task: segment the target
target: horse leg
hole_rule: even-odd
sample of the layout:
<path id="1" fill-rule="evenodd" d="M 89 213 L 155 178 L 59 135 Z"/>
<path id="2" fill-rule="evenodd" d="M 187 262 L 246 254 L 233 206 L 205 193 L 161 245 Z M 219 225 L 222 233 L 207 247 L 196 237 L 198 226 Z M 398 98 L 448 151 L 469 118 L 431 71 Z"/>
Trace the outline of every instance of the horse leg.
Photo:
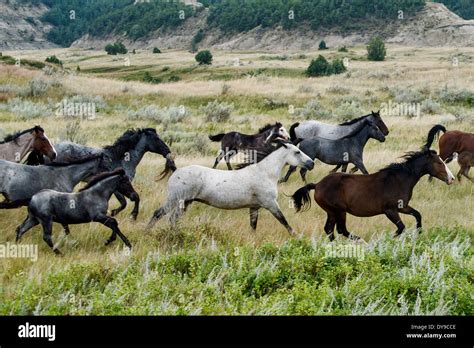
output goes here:
<path id="1" fill-rule="evenodd" d="M 21 225 L 17 227 L 16 232 L 16 242 L 18 242 L 21 238 L 23 234 L 33 227 L 39 224 L 39 222 L 32 214 L 28 214 L 27 218 L 25 220 Z"/>
<path id="2" fill-rule="evenodd" d="M 358 160 L 354 160 L 353 164 L 359 169 L 361 170 L 363 174 L 367 175 L 369 174 L 366 168 L 365 167 L 364 162 L 363 164 L 362 160 L 356 159 Z M 357 170 L 354 171 L 354 167 L 351 171 L 351 173 L 353 173 Z"/>
<path id="3" fill-rule="evenodd" d="M 289 168 L 285 176 L 279 180 L 279 183 L 287 182 L 292 173 L 296 171 L 296 167 L 294 166 L 289 166 Z"/>
<path id="4" fill-rule="evenodd" d="M 55 248 L 51 237 L 52 235 L 52 218 L 48 216 L 41 219 L 40 220 L 41 224 L 43 228 L 43 239 L 46 243 L 57 255 L 61 255 L 61 253 L 59 249 Z"/>
<path id="5" fill-rule="evenodd" d="M 137 217 L 139 213 L 140 198 L 138 194 L 137 192 L 137 194 L 133 194 L 130 198 L 131 201 L 134 202 L 134 207 L 131 214 L 133 220 L 137 220 Z"/>
<path id="6" fill-rule="evenodd" d="M 231 164 L 230 163 L 230 159 L 237 154 L 237 150 L 232 149 L 231 151 L 227 152 L 224 158 L 225 158 L 225 161 L 228 168 L 228 170 L 232 170 Z"/>
<path id="7" fill-rule="evenodd" d="M 470 167 L 468 166 L 466 166 L 463 171 L 462 174 L 463 175 L 472 182 L 474 182 L 474 179 L 469 175 Z"/>
<path id="8" fill-rule="evenodd" d="M 166 206 L 161 207 L 154 212 L 153 215 L 148 224 L 146 230 L 150 230 L 154 225 L 160 218 L 170 212 L 167 204 L 164 205 Z"/>
<path id="9" fill-rule="evenodd" d="M 337 232 L 348 238 L 352 240 L 358 240 L 361 238 L 360 237 L 356 235 L 351 233 L 347 230 L 346 223 L 346 212 L 341 212 L 343 213 L 339 213 L 336 217 L 336 224 Z"/>
<path id="10" fill-rule="evenodd" d="M 225 150 L 221 149 L 221 150 L 216 158 L 214 163 L 213 168 L 214 169 L 216 168 L 218 164 L 224 157 L 226 155 Z"/>
<path id="11" fill-rule="evenodd" d="M 307 169 L 303 168 L 301 168 L 300 171 L 300 175 L 304 183 L 307 183 L 306 179 Z"/>
<path id="12" fill-rule="evenodd" d="M 341 172 L 345 173 L 347 172 L 348 164 L 349 163 L 344 163 L 342 166 Z"/>
<path id="13" fill-rule="evenodd" d="M 115 191 L 114 194 L 120 204 L 120 207 L 115 209 L 111 211 L 112 216 L 115 216 L 120 212 L 126 208 L 127 204 L 125 197 L 120 193 L 117 191 Z"/>
<path id="14" fill-rule="evenodd" d="M 385 214 L 389 220 L 397 226 L 397 230 L 395 234 L 395 237 L 398 236 L 404 231 L 405 227 L 404 223 L 401 220 L 398 211 L 394 210 L 388 210 L 384 212 L 386 213 Z"/>
<path id="15" fill-rule="evenodd" d="M 14 209 L 22 206 L 23 205 L 22 202 L 18 202 L 6 201 L 7 200 L 0 202 L 0 209 Z"/>
<path id="16" fill-rule="evenodd" d="M 274 205 L 265 208 L 270 211 L 275 218 L 287 229 L 290 235 L 294 236 L 295 234 L 294 230 L 292 228 L 288 223 L 286 219 L 281 211 L 279 206 L 277 202 L 275 200 L 273 204 Z"/>
<path id="17" fill-rule="evenodd" d="M 260 208 L 250 208 L 250 225 L 253 230 L 256 230 L 258 218 L 258 209 Z"/>
<path id="18" fill-rule="evenodd" d="M 352 174 L 358 171 L 360 169 L 356 166 L 354 166 L 350 171 L 351 175 Z"/>
<path id="19" fill-rule="evenodd" d="M 333 169 L 329 172 L 331 173 L 335 173 L 340 169 L 342 165 L 338 164 L 340 165 L 338 165 Z"/>
<path id="20" fill-rule="evenodd" d="M 416 220 L 416 227 L 419 231 L 419 233 L 421 233 L 422 223 L 422 219 L 421 215 L 418 211 L 413 208 L 409 206 L 407 206 L 399 210 L 400 212 L 404 214 L 408 214 L 413 216 Z"/>
<path id="21" fill-rule="evenodd" d="M 63 228 L 66 235 L 69 235 L 70 233 L 69 225 L 67 224 L 61 223 L 63 224 L 61 224 Z"/>
<path id="22" fill-rule="evenodd" d="M 119 229 L 117 221 L 112 217 L 107 216 L 103 216 L 95 219 L 93 220 L 100 223 L 112 229 L 112 234 L 110 238 L 106 241 L 105 245 L 108 245 L 116 239 L 116 235 L 118 235 L 122 240 L 127 247 L 131 248 L 132 246 L 128 239 L 127 239 Z"/>
<path id="23" fill-rule="evenodd" d="M 463 173 L 463 168 L 461 167 L 456 176 L 457 176 L 458 181 L 461 182 L 462 177 Z"/>
<path id="24" fill-rule="evenodd" d="M 333 241 L 335 239 L 334 232 L 335 225 L 336 223 L 336 219 L 334 215 L 328 212 L 327 215 L 327 219 L 325 224 L 324 229 L 330 240 L 331 241 Z"/>

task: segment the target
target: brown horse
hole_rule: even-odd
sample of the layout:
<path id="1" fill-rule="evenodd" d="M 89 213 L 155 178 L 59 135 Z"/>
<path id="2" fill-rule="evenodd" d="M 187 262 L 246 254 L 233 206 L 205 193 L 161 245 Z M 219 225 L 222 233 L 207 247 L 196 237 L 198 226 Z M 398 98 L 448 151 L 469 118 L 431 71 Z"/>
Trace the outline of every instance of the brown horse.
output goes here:
<path id="1" fill-rule="evenodd" d="M 4 140 L 0 142 L 0 159 L 9 161 L 19 163 L 28 152 L 36 153 L 47 156 L 52 160 L 56 159 L 57 154 L 54 147 L 46 135 L 43 128 L 36 126 L 32 128 L 6 136 Z"/>
<path id="2" fill-rule="evenodd" d="M 334 173 L 325 177 L 317 184 L 311 183 L 297 190 L 292 197 L 297 211 L 311 207 L 310 191 L 315 189 L 314 197 L 319 206 L 327 212 L 327 219 L 324 229 L 331 241 L 335 239 L 334 232 L 335 225 L 338 232 L 348 238 L 356 240 L 360 238 L 350 233 L 346 227 L 346 213 L 361 217 L 367 217 L 384 214 L 397 226 L 396 236 L 400 235 L 406 227 L 400 219 L 399 213 L 409 214 L 415 217 L 418 229 L 422 228 L 421 214 L 409 205 L 413 190 L 415 186 L 422 176 L 428 174 L 444 181 L 449 185 L 453 182 L 454 176 L 434 150 L 423 150 L 418 152 L 413 152 L 406 154 L 402 163 L 394 163 L 375 173 L 367 175 L 357 175 L 341 173 Z"/>
<path id="3" fill-rule="evenodd" d="M 459 163 L 460 168 L 459 172 L 457 174 L 458 181 L 461 181 L 462 175 L 463 175 L 467 178 L 472 182 L 474 182 L 474 179 L 471 177 L 469 175 L 470 168 L 474 166 L 474 152 L 465 151 L 459 154 L 456 152 L 453 153 L 453 159 L 457 159 L 458 165 Z"/>
<path id="4" fill-rule="evenodd" d="M 439 139 L 439 153 L 442 160 L 448 163 L 454 158 L 452 156 L 455 151 L 459 154 L 465 151 L 468 151 L 474 153 L 474 133 L 471 133 L 454 130 L 455 131 L 447 131 L 445 127 L 441 125 L 436 125 L 432 127 L 428 134 L 427 141 L 425 145 L 425 148 L 429 149 L 431 146 L 435 138 L 440 132 L 444 133 Z"/>

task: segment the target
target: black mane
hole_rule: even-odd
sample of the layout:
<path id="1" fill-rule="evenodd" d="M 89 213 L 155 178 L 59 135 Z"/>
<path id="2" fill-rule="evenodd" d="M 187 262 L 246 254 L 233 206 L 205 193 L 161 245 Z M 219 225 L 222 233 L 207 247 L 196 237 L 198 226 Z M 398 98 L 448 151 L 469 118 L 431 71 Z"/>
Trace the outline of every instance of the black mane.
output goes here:
<path id="1" fill-rule="evenodd" d="M 342 126 L 347 125 L 351 125 L 355 123 L 372 115 L 373 114 L 367 114 L 369 115 L 365 115 L 351 120 L 338 124 Z"/>
<path id="2" fill-rule="evenodd" d="M 389 164 L 389 165 L 380 170 L 380 172 L 384 171 L 385 172 L 400 172 L 400 171 L 409 173 L 413 175 L 413 162 L 418 159 L 423 157 L 430 153 L 430 152 L 436 154 L 436 151 L 432 150 L 423 150 L 417 151 L 408 152 L 401 157 L 404 161 L 402 162 Z"/>
<path id="3" fill-rule="evenodd" d="M 78 160 L 73 161 L 69 162 L 52 162 L 44 165 L 46 166 L 57 167 L 61 167 L 73 165 L 82 164 L 90 161 L 99 158 L 103 157 L 103 154 L 100 154 L 96 155 L 86 156 Z"/>
<path id="4" fill-rule="evenodd" d="M 29 133 L 36 130 L 37 131 L 45 132 L 43 128 L 39 126 L 36 126 L 29 129 L 13 133 L 6 136 L 3 140 L 4 141 L 0 141 L 0 144 L 2 144 L 16 140 L 19 137 L 27 133 Z"/>
<path id="5" fill-rule="evenodd" d="M 122 158 L 124 154 L 135 146 L 141 138 L 142 134 L 152 132 L 156 134 L 156 130 L 153 128 L 141 128 L 137 129 L 128 129 L 121 137 L 117 139 L 113 145 L 105 146 L 104 148 L 111 156 L 114 160 Z"/>
<path id="6" fill-rule="evenodd" d="M 119 175 L 125 175 L 125 172 L 123 168 L 118 168 L 113 171 L 101 173 L 93 177 L 86 186 L 80 189 L 79 192 L 85 191 L 98 183 L 112 176 Z"/>
<path id="7" fill-rule="evenodd" d="M 282 124 L 280 122 L 276 122 L 276 123 L 272 125 L 273 124 L 267 124 L 263 127 L 258 130 L 259 135 L 260 134 L 273 128 L 278 128 L 282 127 Z"/>

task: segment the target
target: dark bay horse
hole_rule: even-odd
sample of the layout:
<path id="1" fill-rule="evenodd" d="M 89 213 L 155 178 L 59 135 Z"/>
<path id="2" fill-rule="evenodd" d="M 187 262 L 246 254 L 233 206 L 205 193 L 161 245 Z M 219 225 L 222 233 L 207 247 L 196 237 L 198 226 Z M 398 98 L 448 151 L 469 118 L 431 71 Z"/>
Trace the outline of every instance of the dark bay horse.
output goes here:
<path id="1" fill-rule="evenodd" d="M 350 239 L 359 239 L 359 237 L 350 233 L 346 227 L 346 214 L 362 217 L 368 217 L 383 214 L 397 226 L 396 236 L 400 235 L 406 227 L 401 220 L 399 213 L 408 214 L 414 216 L 416 220 L 416 225 L 419 230 L 422 226 L 421 214 L 409 205 L 414 187 L 423 176 L 429 174 L 448 184 L 452 184 L 454 176 L 435 151 L 426 149 L 418 152 L 412 152 L 405 155 L 403 163 L 394 163 L 375 173 L 367 175 L 357 175 L 341 173 L 330 174 L 317 183 L 311 183 L 297 190 L 292 197 L 297 211 L 310 208 L 311 204 L 309 192 L 315 190 L 314 198 L 318 204 L 328 214 L 324 229 L 331 241 L 335 239 L 334 232 L 335 226 L 339 233 Z"/>
<path id="2" fill-rule="evenodd" d="M 46 135 L 44 129 L 39 126 L 35 126 L 35 127 L 19 132 L 6 136 L 3 141 L 0 141 L 0 159 L 19 163 L 25 156 L 29 152 L 47 156 L 50 160 L 54 160 L 57 155 L 56 150 Z"/>
<path id="3" fill-rule="evenodd" d="M 95 174 L 113 170 L 117 168 L 123 168 L 132 182 L 136 173 L 136 169 L 146 152 L 150 152 L 160 154 L 166 159 L 165 168 L 159 175 L 159 179 L 162 179 L 172 172 L 176 171 L 176 166 L 173 157 L 169 148 L 163 140 L 158 135 L 154 128 L 142 128 L 140 129 L 129 129 L 112 144 L 101 149 L 86 146 L 69 142 L 61 142 L 56 145 L 58 156 L 57 161 L 68 162 L 87 156 L 100 154 L 104 154 L 104 160 L 101 167 Z M 123 195 L 119 192 L 114 193 L 120 204 L 120 207 L 112 211 L 112 216 L 116 215 L 121 211 L 126 208 L 127 203 Z M 136 220 L 139 210 L 139 194 L 127 198 L 136 203 L 132 212 L 132 217 Z"/>
<path id="4" fill-rule="evenodd" d="M 366 119 L 358 125 L 353 132 L 338 140 L 331 140 L 319 137 L 306 138 L 299 143 L 299 149 L 307 155 L 313 160 L 318 159 L 327 164 L 338 165 L 332 172 L 336 172 L 342 165 L 342 171 L 345 172 L 349 163 L 356 165 L 352 172 L 354 172 L 359 168 L 364 174 L 368 174 L 363 161 L 363 151 L 365 146 L 369 139 L 373 138 L 381 142 L 385 142 L 385 137 L 382 131 L 371 121 Z M 297 169 L 291 165 L 285 177 L 280 180 L 280 182 L 286 182 L 291 174 Z M 305 168 L 301 168 L 300 172 L 302 179 L 306 182 L 305 176 L 307 171 Z"/>
<path id="5" fill-rule="evenodd" d="M 107 245 L 114 241 L 118 235 L 127 246 L 131 249 L 131 244 L 119 229 L 117 221 L 112 217 L 107 215 L 108 203 L 112 194 L 116 191 L 129 195 L 136 193 L 132 186 L 128 177 L 123 169 L 119 168 L 111 172 L 105 172 L 96 176 L 82 189 L 76 193 L 59 192 L 54 190 L 42 190 L 33 196 L 28 206 L 28 215 L 25 221 L 16 229 L 16 242 L 20 240 L 23 234 L 36 225 L 41 224 L 43 228 L 43 239 L 53 250 L 57 254 L 61 254 L 59 250 L 55 248 L 51 237 L 52 233 L 52 223 L 55 222 L 61 223 L 66 229 L 69 224 L 79 224 L 91 222 L 98 222 L 108 227 L 112 230 L 112 234 L 105 244 Z"/>
<path id="6" fill-rule="evenodd" d="M 229 170 L 233 170 L 230 163 L 231 158 L 236 155 L 238 151 L 253 150 L 257 152 L 267 152 L 270 142 L 278 139 L 289 140 L 289 134 L 279 121 L 273 125 L 269 124 L 259 129 L 257 134 L 250 135 L 237 132 L 222 133 L 215 135 L 209 135 L 209 140 L 216 142 L 221 141 L 221 150 L 215 161 L 213 168 L 216 168 L 219 162 L 224 158 Z"/>
<path id="7" fill-rule="evenodd" d="M 448 163 L 453 159 L 452 156 L 454 152 L 461 153 L 467 151 L 474 153 L 474 133 L 470 133 L 456 130 L 451 131 L 447 131 L 445 127 L 439 124 L 432 127 L 428 134 L 427 139 L 425 146 L 426 148 L 430 148 L 434 140 L 439 133 L 441 132 L 445 133 L 439 138 L 439 154 L 442 160 L 446 160 L 446 163 Z"/>

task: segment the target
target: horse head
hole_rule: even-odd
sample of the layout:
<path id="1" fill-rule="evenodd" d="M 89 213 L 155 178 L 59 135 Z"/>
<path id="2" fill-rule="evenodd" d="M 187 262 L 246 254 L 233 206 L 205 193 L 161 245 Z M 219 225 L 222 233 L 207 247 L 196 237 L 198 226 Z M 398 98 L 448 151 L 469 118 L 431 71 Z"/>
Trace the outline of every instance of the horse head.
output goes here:
<path id="1" fill-rule="evenodd" d="M 33 140 L 32 141 L 32 150 L 38 154 L 47 156 L 52 161 L 57 157 L 57 153 L 54 147 L 46 135 L 43 128 L 39 126 L 35 126 L 32 131 Z"/>

